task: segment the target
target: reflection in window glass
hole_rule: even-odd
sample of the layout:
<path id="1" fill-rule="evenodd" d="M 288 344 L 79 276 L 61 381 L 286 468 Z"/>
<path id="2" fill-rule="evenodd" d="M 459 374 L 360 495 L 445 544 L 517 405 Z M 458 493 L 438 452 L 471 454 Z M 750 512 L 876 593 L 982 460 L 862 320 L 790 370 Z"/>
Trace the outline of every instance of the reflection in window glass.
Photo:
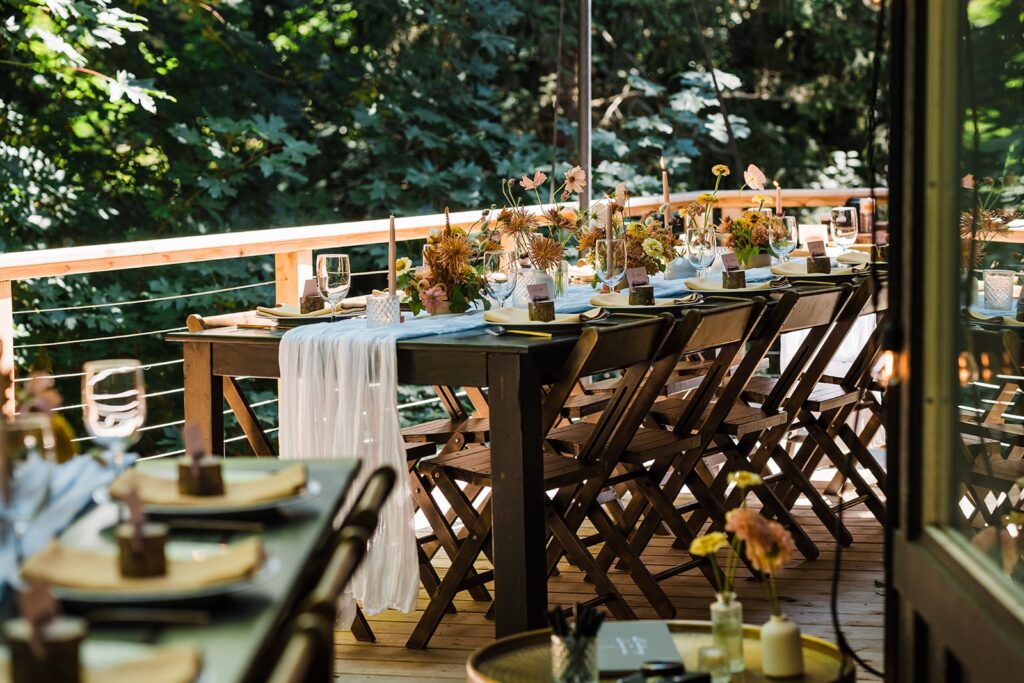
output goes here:
<path id="1" fill-rule="evenodd" d="M 956 370 L 960 386 L 960 443 L 954 457 L 956 471 L 952 516 L 971 543 L 1014 579 L 1024 583 L 1024 373 L 1021 366 L 1024 335 L 1024 297 L 1020 294 L 1024 237 L 1024 73 L 1024 0 L 969 0 L 966 4 L 960 60 L 959 94 L 962 118 L 960 213 L 962 300 L 967 306 Z"/>

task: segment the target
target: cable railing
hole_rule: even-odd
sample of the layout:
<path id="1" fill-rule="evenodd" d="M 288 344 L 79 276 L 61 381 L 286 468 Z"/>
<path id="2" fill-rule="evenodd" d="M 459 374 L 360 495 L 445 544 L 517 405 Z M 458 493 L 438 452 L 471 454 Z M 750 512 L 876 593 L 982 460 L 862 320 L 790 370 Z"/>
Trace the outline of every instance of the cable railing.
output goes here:
<path id="1" fill-rule="evenodd" d="M 281 228 L 122 243 L 0 254 L 0 373 L 12 380 L 0 404 L 5 415 L 15 414 L 13 387 L 34 379 L 67 380 L 82 377 L 83 372 L 55 372 L 18 377 L 14 365 L 14 352 L 83 345 L 94 347 L 126 340 L 139 340 L 180 331 L 185 327 L 120 331 L 116 334 L 68 339 L 14 339 L 15 319 L 27 315 L 49 315 L 130 307 L 195 299 L 227 293 L 274 286 L 274 302 L 297 305 L 304 282 L 312 276 L 313 250 L 384 243 L 388 237 L 388 220 L 382 219 L 322 225 Z M 274 279 L 145 298 L 138 296 L 120 301 L 71 302 L 67 305 L 14 310 L 13 282 L 23 282 L 30 287 L 36 279 L 99 272 L 147 269 L 161 266 L 274 255 Z M 844 204 L 848 199 L 875 196 L 884 201 L 887 197 L 886 189 L 853 188 L 849 189 L 784 189 L 783 198 L 786 208 L 812 208 Z M 399 241 L 422 239 L 445 225 L 445 214 L 396 218 L 396 236 Z M 721 192 L 718 207 L 726 214 L 750 207 L 752 193 Z M 662 196 L 631 197 L 626 215 L 639 215 L 661 207 Z M 450 213 L 450 224 L 466 228 L 480 220 L 481 210 Z M 401 412 L 440 403 L 439 397 L 411 400 L 397 406 Z M 692 202 L 699 192 L 671 193 L 670 203 L 673 210 Z M 148 392 L 147 399 L 183 395 L 184 387 L 170 386 Z M 183 365 L 181 358 L 144 362 L 143 370 Z M 184 423 L 184 418 L 167 420 L 142 428 L 148 432 L 177 427 Z M 355 272 L 352 277 L 378 276 L 388 272 L 384 269 Z M 252 403 L 252 409 L 275 405 L 277 398 Z M 81 409 L 82 403 L 60 406 L 57 413 Z M 526 208 L 538 215 L 553 205 L 537 205 Z M 182 453 L 178 449 L 146 457 L 169 457 Z M 224 439 L 226 444 L 246 439 L 245 433 Z M 87 443 L 92 437 L 82 436 L 74 440 Z M 263 429 L 268 434 L 275 433 L 279 427 Z"/>

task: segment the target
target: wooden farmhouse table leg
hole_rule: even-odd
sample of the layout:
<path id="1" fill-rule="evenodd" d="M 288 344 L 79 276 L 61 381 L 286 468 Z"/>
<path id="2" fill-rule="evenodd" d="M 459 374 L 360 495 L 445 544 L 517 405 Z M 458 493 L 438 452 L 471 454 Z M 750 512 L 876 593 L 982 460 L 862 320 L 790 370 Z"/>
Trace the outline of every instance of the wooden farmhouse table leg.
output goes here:
<path id="1" fill-rule="evenodd" d="M 498 637 L 544 627 L 547 604 L 545 496 L 543 484 L 541 417 L 541 378 L 536 362 L 529 354 L 490 354 L 488 365 L 489 397 L 491 416 L 492 503 L 495 584 L 495 628 Z"/>
<path id="2" fill-rule="evenodd" d="M 209 343 L 185 342 L 183 346 L 184 362 L 184 415 L 186 424 L 198 425 L 208 454 L 224 455 L 223 394 L 223 379 L 214 375 L 212 362 L 213 352 L 213 344 Z"/>

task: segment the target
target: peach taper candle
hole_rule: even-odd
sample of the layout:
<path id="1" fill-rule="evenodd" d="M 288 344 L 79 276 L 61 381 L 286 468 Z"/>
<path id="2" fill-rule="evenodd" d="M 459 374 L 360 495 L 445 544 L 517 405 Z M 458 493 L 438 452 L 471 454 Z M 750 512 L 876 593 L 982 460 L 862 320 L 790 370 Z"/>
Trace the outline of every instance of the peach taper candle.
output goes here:
<path id="1" fill-rule="evenodd" d="M 666 230 L 670 230 L 670 226 L 671 204 L 669 186 L 669 177 L 664 157 L 662 156 L 660 160 L 660 165 L 662 178 L 664 215 L 663 216 L 664 226 Z"/>
<path id="2" fill-rule="evenodd" d="M 396 293 L 396 238 L 395 217 L 391 213 L 389 223 L 388 260 L 388 289 L 389 295 L 394 296 Z"/>

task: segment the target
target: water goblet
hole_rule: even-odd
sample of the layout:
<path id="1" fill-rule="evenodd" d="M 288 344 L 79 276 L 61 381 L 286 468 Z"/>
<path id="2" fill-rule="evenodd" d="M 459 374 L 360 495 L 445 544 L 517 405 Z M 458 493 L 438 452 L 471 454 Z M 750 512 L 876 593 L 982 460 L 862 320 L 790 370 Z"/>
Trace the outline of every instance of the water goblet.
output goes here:
<path id="1" fill-rule="evenodd" d="M 515 288 L 519 271 L 518 260 L 514 252 L 510 250 L 485 251 L 483 258 L 483 277 L 487 295 L 496 302 L 498 308 L 504 307 L 505 303 Z"/>
<path id="2" fill-rule="evenodd" d="M 144 425 L 146 418 L 146 400 L 142 364 L 136 359 L 112 359 L 88 362 L 83 365 L 82 398 L 85 427 L 98 445 L 112 453 L 114 465 L 120 466 L 126 449 L 138 441 L 140 428 Z"/>
<path id="3" fill-rule="evenodd" d="M 782 262 L 788 262 L 799 240 L 798 225 L 795 216 L 786 216 L 774 217 L 770 220 L 769 229 L 770 248 Z"/>
<path id="4" fill-rule="evenodd" d="M 331 308 L 331 323 L 335 318 L 336 308 L 348 293 L 351 285 L 351 271 L 348 254 L 319 254 L 316 263 L 316 281 L 319 292 L 329 304 Z"/>
<path id="5" fill-rule="evenodd" d="M 595 271 L 600 281 L 613 290 L 622 280 L 625 274 L 627 255 L 627 248 L 625 240 L 619 239 L 598 239 L 595 243 Z"/>
<path id="6" fill-rule="evenodd" d="M 687 229 L 686 238 L 686 255 L 689 262 L 696 270 L 698 279 L 705 278 L 707 270 L 714 262 L 717 255 L 716 234 L 713 227 L 696 227 Z"/>
<path id="7" fill-rule="evenodd" d="M 857 209 L 853 207 L 835 207 L 831 209 L 831 221 L 832 235 L 833 239 L 836 243 L 844 248 L 844 253 L 856 241 L 859 230 Z"/>

